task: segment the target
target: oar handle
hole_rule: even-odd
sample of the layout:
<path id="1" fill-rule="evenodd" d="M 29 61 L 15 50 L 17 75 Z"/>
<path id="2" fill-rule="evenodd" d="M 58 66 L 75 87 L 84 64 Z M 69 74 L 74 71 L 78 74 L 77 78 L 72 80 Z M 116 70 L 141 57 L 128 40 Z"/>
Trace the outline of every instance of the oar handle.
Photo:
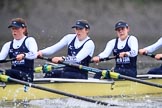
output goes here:
<path id="1" fill-rule="evenodd" d="M 12 58 L 10 59 L 0 60 L 0 63 L 5 63 L 16 60 L 16 58 Z"/>
<path id="2" fill-rule="evenodd" d="M 112 56 L 110 57 L 102 58 L 98 61 L 105 61 L 109 60 L 116 59 L 116 56 Z"/>
<path id="3" fill-rule="evenodd" d="M 155 58 L 156 54 L 145 53 L 142 55 L 148 56 L 154 58 Z M 162 60 L 162 58 L 159 59 Z"/>
<path id="4" fill-rule="evenodd" d="M 111 57 L 101 58 L 100 57 L 99 62 L 106 61 L 110 60 L 115 59 L 118 57 L 116 56 L 109 56 Z M 92 59 L 90 63 L 94 63 L 94 61 Z"/>
<path id="5" fill-rule="evenodd" d="M 52 62 L 52 58 L 47 57 L 43 57 L 39 56 L 37 58 L 39 59 L 46 60 L 50 62 Z"/>
<path id="6" fill-rule="evenodd" d="M 142 55 L 149 56 L 150 57 L 155 58 L 155 54 L 145 53 Z"/>

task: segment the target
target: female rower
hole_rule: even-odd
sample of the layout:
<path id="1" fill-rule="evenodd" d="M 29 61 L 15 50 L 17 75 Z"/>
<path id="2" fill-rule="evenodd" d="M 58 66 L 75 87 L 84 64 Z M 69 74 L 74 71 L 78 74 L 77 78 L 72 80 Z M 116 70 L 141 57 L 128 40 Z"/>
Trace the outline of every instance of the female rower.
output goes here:
<path id="1" fill-rule="evenodd" d="M 95 62 L 99 62 L 100 59 L 103 58 L 110 56 L 110 55 L 113 51 L 113 55 L 116 56 L 116 65 L 114 69 L 114 71 L 123 75 L 131 76 L 132 77 L 136 77 L 137 73 L 137 68 L 136 64 L 138 51 L 138 41 L 136 37 L 128 34 L 130 29 L 127 23 L 123 21 L 118 21 L 115 26 L 115 30 L 117 34 L 118 37 L 109 41 L 106 46 L 106 47 L 103 52 L 102 52 L 97 56 L 96 56 L 91 59 Z M 101 77 L 101 73 L 99 73 L 95 75 L 94 78 L 99 78 Z"/>
<path id="2" fill-rule="evenodd" d="M 39 51 L 38 54 L 38 56 L 51 55 L 53 54 L 64 47 L 67 46 L 68 50 L 67 52 L 67 56 L 65 58 L 64 56 L 58 57 L 53 57 L 52 62 L 54 63 L 58 63 L 59 61 L 63 61 L 80 64 L 87 66 L 89 65 L 91 58 L 93 55 L 95 46 L 93 41 L 91 40 L 89 36 L 90 26 L 88 22 L 89 21 L 83 20 L 78 20 L 74 26 L 72 26 L 75 32 L 74 34 L 68 34 L 65 36 L 57 43 L 52 46 Z M 81 79 L 87 79 L 88 77 L 88 72 L 86 71 L 73 68 L 69 67 L 66 67 L 62 70 L 54 70 L 51 72 L 45 74 L 46 79 L 47 78 L 51 78 L 55 77 L 64 78 Z"/>
<path id="3" fill-rule="evenodd" d="M 37 51 L 38 49 L 37 44 L 34 38 L 33 37 L 29 37 L 28 34 L 27 29 L 27 25 L 25 20 L 21 18 L 15 18 L 11 20 L 11 24 L 7 27 L 11 29 L 11 32 L 14 39 L 13 40 L 6 43 L 3 46 L 0 53 L 0 60 L 4 60 L 8 55 L 10 59 L 11 58 L 16 58 L 16 60 L 13 60 L 11 63 L 11 69 L 7 69 L 5 73 L 7 75 L 13 78 L 30 82 L 33 81 L 34 59 L 37 58 Z"/>
<path id="4" fill-rule="evenodd" d="M 158 41 L 151 45 L 142 49 L 139 49 L 139 54 L 142 54 L 140 55 L 151 53 L 162 47 L 162 36 Z M 153 68 L 148 71 L 148 74 L 162 74 L 162 65 L 159 67 Z M 155 59 L 160 60 L 162 58 L 162 54 L 156 54 L 155 57 Z"/>

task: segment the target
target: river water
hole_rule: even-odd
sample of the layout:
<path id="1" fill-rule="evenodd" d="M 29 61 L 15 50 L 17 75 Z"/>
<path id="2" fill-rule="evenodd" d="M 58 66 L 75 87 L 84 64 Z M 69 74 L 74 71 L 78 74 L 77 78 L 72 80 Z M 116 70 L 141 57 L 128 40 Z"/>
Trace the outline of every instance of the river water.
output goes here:
<path id="1" fill-rule="evenodd" d="M 106 107 L 111 108 L 161 108 L 162 104 L 162 95 L 155 96 L 145 95 L 146 96 L 136 97 L 122 97 L 112 98 L 93 98 L 97 100 L 101 100 L 103 101 L 117 106 L 105 106 L 87 102 L 71 98 L 55 99 L 51 100 L 47 99 L 42 100 L 38 100 L 19 102 L 4 102 L 2 101 L 0 102 L 1 106 L 0 108 L 108 108 Z"/>

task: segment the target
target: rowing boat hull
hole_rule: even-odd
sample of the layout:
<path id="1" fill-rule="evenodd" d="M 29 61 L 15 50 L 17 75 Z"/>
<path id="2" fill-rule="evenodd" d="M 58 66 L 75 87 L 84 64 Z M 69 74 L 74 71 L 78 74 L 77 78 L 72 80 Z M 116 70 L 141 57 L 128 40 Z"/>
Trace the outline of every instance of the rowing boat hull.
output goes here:
<path id="1" fill-rule="evenodd" d="M 62 91 L 76 95 L 83 96 L 121 96 L 134 95 L 153 94 L 162 94 L 162 88 L 158 88 L 156 87 L 138 83 L 126 80 L 115 81 L 115 84 L 114 81 L 102 81 L 94 79 L 90 79 L 87 81 L 83 80 L 79 80 L 63 79 L 51 78 L 53 79 L 37 79 L 35 80 L 35 84 L 41 85 L 41 86 L 58 90 Z M 1 95 L 0 96 L 0 100 L 9 100 L 7 101 L 14 100 L 27 100 L 44 99 L 49 98 L 47 99 L 55 98 L 59 98 L 64 97 L 63 95 L 59 95 L 54 93 L 49 93 L 51 92 L 44 91 L 29 87 L 26 88 L 29 90 L 24 89 L 24 86 L 19 84 L 8 84 L 7 82 L 6 87 L 0 87 L 0 91 Z M 162 79 L 158 79 L 150 79 L 146 81 L 148 81 L 161 84 L 160 83 L 162 82 Z M 23 91 L 26 90 L 26 92 Z"/>

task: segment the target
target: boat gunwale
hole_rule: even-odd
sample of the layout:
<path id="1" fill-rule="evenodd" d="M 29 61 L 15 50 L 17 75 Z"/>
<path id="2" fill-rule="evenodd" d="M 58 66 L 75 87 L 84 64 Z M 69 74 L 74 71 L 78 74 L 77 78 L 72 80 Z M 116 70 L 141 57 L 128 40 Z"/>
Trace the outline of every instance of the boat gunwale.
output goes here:
<path id="1" fill-rule="evenodd" d="M 72 79 L 58 78 L 36 78 L 35 80 L 34 78 L 34 83 L 41 82 L 45 82 L 56 83 L 54 82 L 59 83 L 93 83 L 108 84 L 113 84 L 116 82 L 112 79 L 105 80 L 107 79 L 103 80 L 91 78 L 88 78 L 88 80 L 82 79 Z"/>

